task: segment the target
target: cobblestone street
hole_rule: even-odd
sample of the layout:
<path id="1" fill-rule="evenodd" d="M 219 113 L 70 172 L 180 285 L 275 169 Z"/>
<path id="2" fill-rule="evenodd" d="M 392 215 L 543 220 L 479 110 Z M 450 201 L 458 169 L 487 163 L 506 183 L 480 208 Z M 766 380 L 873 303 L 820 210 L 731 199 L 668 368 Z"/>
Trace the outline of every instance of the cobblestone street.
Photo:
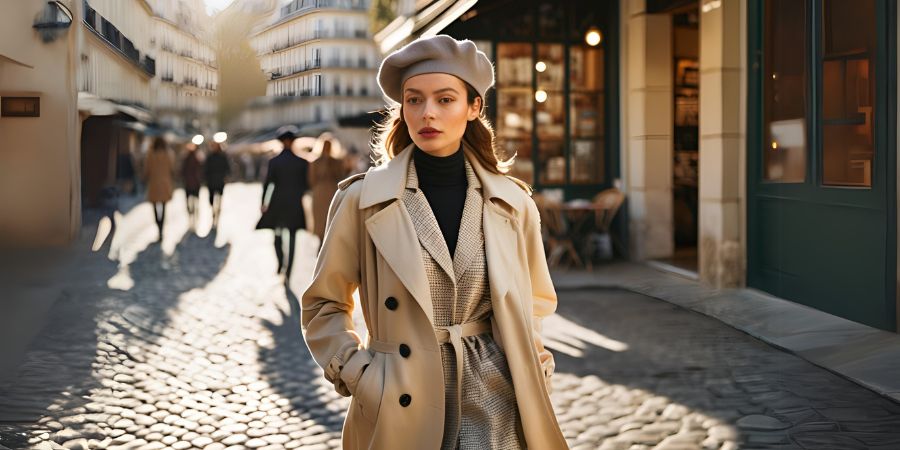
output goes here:
<path id="1" fill-rule="evenodd" d="M 296 298 L 310 278 L 317 244 L 306 232 L 299 240 L 291 294 L 276 276 L 271 233 L 254 231 L 260 196 L 260 185 L 231 184 L 226 188 L 220 231 L 208 235 L 209 208 L 203 193 L 199 236 L 189 230 L 181 191 L 169 205 L 165 240 L 159 245 L 149 205 L 144 202 L 121 216 L 114 237 L 98 252 L 83 256 L 86 276 L 66 288 L 49 313 L 47 324 L 29 348 L 17 371 L 0 385 L 0 446 L 8 448 L 261 449 L 339 449 L 341 426 L 349 400 L 334 393 L 310 357 L 300 335 Z M 564 433 L 573 449 L 636 450 L 663 449 L 805 449 L 809 450 L 900 449 L 900 406 L 829 372 L 762 343 L 719 322 L 658 300 L 624 290 L 561 290 L 558 314 L 546 321 L 545 336 L 558 361 L 552 397 Z"/>

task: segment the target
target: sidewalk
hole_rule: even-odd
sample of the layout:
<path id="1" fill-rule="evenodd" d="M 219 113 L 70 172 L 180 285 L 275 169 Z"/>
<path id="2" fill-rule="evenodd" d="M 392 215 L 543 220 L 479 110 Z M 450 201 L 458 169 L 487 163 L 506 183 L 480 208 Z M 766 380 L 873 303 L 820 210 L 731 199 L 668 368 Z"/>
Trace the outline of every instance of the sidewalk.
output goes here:
<path id="1" fill-rule="evenodd" d="M 802 305 L 781 299 L 753 289 L 731 289 L 717 290 L 705 287 L 699 283 L 640 264 L 632 263 L 616 263 L 596 267 L 593 273 L 583 272 L 555 272 L 553 276 L 557 289 L 563 291 L 590 288 L 621 288 L 662 300 L 716 319 L 767 343 L 798 356 L 818 366 L 845 377 L 895 401 L 900 402 L 900 335 L 869 327 Z"/>

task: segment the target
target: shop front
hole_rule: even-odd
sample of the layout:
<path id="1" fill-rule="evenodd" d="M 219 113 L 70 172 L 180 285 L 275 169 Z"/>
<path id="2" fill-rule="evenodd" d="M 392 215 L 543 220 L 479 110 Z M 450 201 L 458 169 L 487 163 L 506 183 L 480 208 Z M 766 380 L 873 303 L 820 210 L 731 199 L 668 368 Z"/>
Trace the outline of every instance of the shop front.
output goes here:
<path id="1" fill-rule="evenodd" d="M 507 156 L 516 155 L 511 174 L 533 185 L 536 190 L 565 199 L 590 198 L 605 188 L 611 187 L 618 176 L 618 150 L 617 2 L 561 1 L 530 1 L 526 2 L 479 2 L 440 32 L 460 39 L 471 39 L 493 59 L 496 72 L 496 89 L 489 94 L 487 113 L 495 127 L 498 146 Z"/>

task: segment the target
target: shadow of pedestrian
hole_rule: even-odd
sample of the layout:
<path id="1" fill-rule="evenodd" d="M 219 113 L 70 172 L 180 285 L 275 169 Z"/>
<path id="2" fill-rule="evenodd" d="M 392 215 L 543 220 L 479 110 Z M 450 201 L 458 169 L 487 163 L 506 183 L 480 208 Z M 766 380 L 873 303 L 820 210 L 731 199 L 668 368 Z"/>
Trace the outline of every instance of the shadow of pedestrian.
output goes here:
<path id="1" fill-rule="evenodd" d="M 152 380 L 160 375 L 150 371 L 146 363 L 149 352 L 158 352 L 165 343 L 175 339 L 169 326 L 171 308 L 177 307 L 185 293 L 204 286 L 220 272 L 228 256 L 229 247 L 216 248 L 212 241 L 187 233 L 171 255 L 166 255 L 159 245 L 149 245 L 128 267 L 128 275 L 132 282 L 128 290 L 109 287 L 112 273 L 121 272 L 121 268 L 101 254 L 90 252 L 82 256 L 75 268 L 83 271 L 78 279 L 68 282 L 47 314 L 44 327 L 28 347 L 23 361 L 0 387 L 0 445 L 12 448 L 27 448 L 40 441 L 52 440 L 61 443 L 78 438 L 103 439 L 125 415 L 122 409 L 153 397 Z"/>
<path id="2" fill-rule="evenodd" d="M 303 340 L 300 323 L 300 304 L 298 299 L 290 289 L 285 289 L 289 311 L 282 310 L 280 324 L 267 320 L 263 320 L 264 327 L 270 331 L 274 341 L 272 348 L 260 347 L 259 360 L 263 366 L 262 374 L 281 397 L 289 399 L 291 408 L 303 418 L 311 421 L 307 429 L 312 435 L 330 431 L 335 438 L 340 436 L 349 399 L 343 398 L 335 392 L 332 385 L 325 380 L 320 369 L 314 361 Z"/>

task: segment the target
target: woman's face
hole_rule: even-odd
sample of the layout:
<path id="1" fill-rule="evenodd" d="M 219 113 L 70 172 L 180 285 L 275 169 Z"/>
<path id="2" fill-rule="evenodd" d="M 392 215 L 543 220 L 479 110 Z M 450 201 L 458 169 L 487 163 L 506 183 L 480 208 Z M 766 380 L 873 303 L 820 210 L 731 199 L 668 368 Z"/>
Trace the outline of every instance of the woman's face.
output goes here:
<path id="1" fill-rule="evenodd" d="M 403 119 L 407 126 L 412 140 L 418 148 L 433 156 L 449 156 L 458 150 L 468 122 L 478 118 L 481 107 L 481 98 L 476 98 L 472 105 L 468 104 L 465 82 L 454 76 L 442 73 L 430 73 L 411 77 L 403 85 Z"/>

